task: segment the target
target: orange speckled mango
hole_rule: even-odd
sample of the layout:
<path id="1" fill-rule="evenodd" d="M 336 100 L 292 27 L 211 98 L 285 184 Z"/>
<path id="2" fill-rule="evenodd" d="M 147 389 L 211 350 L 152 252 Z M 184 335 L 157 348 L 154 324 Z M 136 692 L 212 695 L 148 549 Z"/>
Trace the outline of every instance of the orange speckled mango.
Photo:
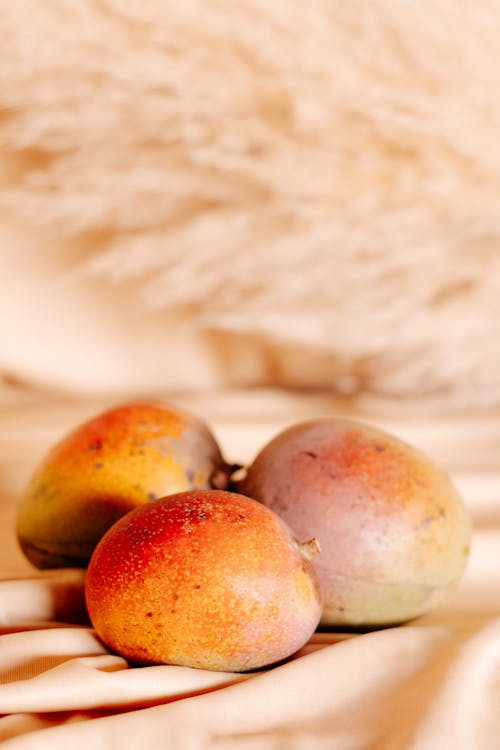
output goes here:
<path id="1" fill-rule="evenodd" d="M 325 601 L 321 624 L 366 627 L 398 623 L 428 612 L 444 600 L 464 571 L 470 545 L 470 523 L 464 507 L 448 477 L 421 452 L 386 433 L 364 424 L 333 418 L 327 418 L 297 424 L 275 437 L 258 455 L 237 487 L 238 491 L 258 499 L 283 517 L 299 537 L 317 536 L 323 553 L 313 561 L 319 576 Z"/>
<path id="2" fill-rule="evenodd" d="M 136 509 L 117 522 L 104 536 L 94 551 L 87 572 L 85 590 L 89 616 L 98 634 L 110 648 L 137 664 L 164 663 L 221 671 L 246 671 L 276 662 L 297 651 L 309 638 L 318 624 L 322 606 L 318 581 L 309 560 L 304 557 L 286 524 L 275 514 L 254 500 L 226 491 L 196 490 L 170 496 Z"/>
<path id="3" fill-rule="evenodd" d="M 96 544 L 106 530 L 119 518 L 134 507 L 167 494 L 199 487 L 226 486 L 230 468 L 225 462 L 214 438 L 204 423 L 189 413 L 160 402 L 141 402 L 126 404 L 109 410 L 83 424 L 64 438 L 53 448 L 35 471 L 18 509 L 17 529 L 20 546 L 30 561 L 39 568 L 85 567 Z"/>

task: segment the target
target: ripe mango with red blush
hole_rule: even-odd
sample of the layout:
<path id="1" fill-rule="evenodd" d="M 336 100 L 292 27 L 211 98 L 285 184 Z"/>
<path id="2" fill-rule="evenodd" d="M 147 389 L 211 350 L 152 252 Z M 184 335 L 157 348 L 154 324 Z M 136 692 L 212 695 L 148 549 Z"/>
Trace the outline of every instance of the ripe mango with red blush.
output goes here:
<path id="1" fill-rule="evenodd" d="M 20 503 L 17 515 L 17 533 L 20 546 L 29 560 L 38 568 L 85 567 L 98 541 L 110 526 L 131 509 L 165 495 L 194 488 L 226 487 L 232 468 L 224 460 L 216 440 L 204 422 L 187 412 L 163 402 L 145 401 L 124 404 L 106 411 L 79 426 L 54 446 L 36 469 Z"/>
<path id="2" fill-rule="evenodd" d="M 236 486 L 238 491 L 255 498 L 280 515 L 300 538 L 317 537 L 323 552 L 313 562 L 319 577 L 324 597 L 324 607 L 321 623 L 327 626 L 373 627 L 400 623 L 424 614 L 442 603 L 457 584 L 465 569 L 470 543 L 470 522 L 463 504 L 449 478 L 422 452 L 387 433 L 366 424 L 335 418 L 324 418 L 297 424 L 279 434 L 264 447 L 249 467 L 245 476 Z"/>
<path id="3" fill-rule="evenodd" d="M 106 532 L 93 553 L 86 575 L 85 590 L 88 613 L 98 635 L 113 650 L 136 664 L 164 663 L 220 671 L 241 672 L 269 665 L 288 657 L 303 646 L 315 630 L 322 610 L 320 590 L 316 575 L 307 556 L 315 540 L 301 546 L 281 518 L 258 502 L 235 493 L 217 490 L 194 490 L 169 496 L 131 511 Z"/>

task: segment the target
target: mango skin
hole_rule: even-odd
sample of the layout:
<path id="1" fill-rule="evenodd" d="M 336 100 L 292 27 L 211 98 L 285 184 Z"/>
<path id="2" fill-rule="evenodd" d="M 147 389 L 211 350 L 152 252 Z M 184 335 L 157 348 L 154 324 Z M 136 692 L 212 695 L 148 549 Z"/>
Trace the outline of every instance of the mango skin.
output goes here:
<path id="1" fill-rule="evenodd" d="M 214 490 L 196 490 L 166 497 L 132 511 L 110 528 L 96 547 L 87 570 L 85 591 L 88 613 L 98 635 L 111 649 L 137 664 L 164 663 L 212 670 L 237 672 L 251 670 L 282 660 L 302 647 L 314 631 L 319 621 L 322 605 L 319 584 L 310 562 L 302 554 L 290 530 L 278 516 L 252 499 L 233 493 Z"/>
<path id="2" fill-rule="evenodd" d="M 147 401 L 124 404 L 106 411 L 81 425 L 55 445 L 35 471 L 20 503 L 17 514 L 17 535 L 20 546 L 27 558 L 38 568 L 86 567 L 95 546 L 106 530 L 123 515 L 137 506 L 168 494 L 199 487 L 226 486 L 231 469 L 224 460 L 213 435 L 202 421 L 185 411 L 162 402 Z"/>
<path id="3" fill-rule="evenodd" d="M 297 424 L 279 434 L 264 447 L 249 467 L 245 478 L 236 485 L 238 491 L 252 496 L 280 515 L 300 538 L 317 537 L 323 553 L 312 561 L 319 576 L 324 598 L 321 625 L 367 628 L 400 623 L 429 612 L 445 600 L 464 572 L 469 551 L 471 533 L 469 519 L 461 500 L 449 479 L 426 455 L 389 434 L 365 424 L 334 418 L 326 418 Z"/>

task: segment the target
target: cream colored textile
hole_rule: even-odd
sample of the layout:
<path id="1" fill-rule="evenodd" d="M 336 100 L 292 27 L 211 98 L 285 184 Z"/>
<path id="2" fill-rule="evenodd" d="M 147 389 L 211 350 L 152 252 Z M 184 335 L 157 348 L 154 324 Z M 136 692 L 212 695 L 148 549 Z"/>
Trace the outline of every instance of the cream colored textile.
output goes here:
<path id="1" fill-rule="evenodd" d="M 0 713 L 0 738 L 7 748 L 131 748 L 259 748 L 349 749 L 480 750 L 497 749 L 500 738 L 498 715 L 500 692 L 497 676 L 500 665 L 500 610 L 497 581 L 490 571 L 500 564 L 500 535 L 476 535 L 475 550 L 468 576 L 450 604 L 433 615 L 409 625 L 360 635 L 317 634 L 295 658 L 280 666 L 254 674 L 236 675 L 168 666 L 130 668 L 122 657 L 109 654 L 87 626 L 71 627 L 37 619 L 39 600 L 45 616 L 46 593 L 59 577 L 26 586 L 15 581 L 0 585 L 0 603 L 8 602 L 16 586 L 23 586 L 32 603 L 29 624 L 11 608 L 9 618 L 2 617 L 3 635 L 0 639 Z"/>
<path id="2" fill-rule="evenodd" d="M 15 499 L 38 458 L 53 440 L 82 418 L 94 413 L 103 404 L 57 401 L 11 403 L 0 415 L 0 514 L 2 541 L 0 548 L 0 737 L 6 750 L 108 750 L 123 749 L 173 750 L 496 750 L 500 745 L 500 472 L 498 465 L 500 422 L 498 415 L 474 420 L 455 417 L 441 421 L 388 419 L 375 421 L 427 450 L 452 473 L 474 520 L 472 554 L 466 576 L 447 604 L 430 615 L 400 627 L 363 634 L 317 632 L 301 652 L 282 665 L 243 676 L 168 666 L 131 668 L 124 659 L 107 651 L 89 627 L 83 606 L 83 571 L 35 572 L 22 557 L 14 542 Z M 240 392 L 200 397 L 185 396 L 181 402 L 209 420 L 230 457 L 247 461 L 262 442 L 287 422 L 318 414 L 349 413 L 347 406 L 320 395 L 299 397 L 281 392 Z"/>

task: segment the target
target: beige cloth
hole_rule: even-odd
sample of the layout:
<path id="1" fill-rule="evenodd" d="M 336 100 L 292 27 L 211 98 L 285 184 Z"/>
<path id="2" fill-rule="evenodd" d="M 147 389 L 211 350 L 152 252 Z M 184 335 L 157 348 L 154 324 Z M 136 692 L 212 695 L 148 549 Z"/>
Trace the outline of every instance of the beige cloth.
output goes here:
<path id="1" fill-rule="evenodd" d="M 100 643 L 85 618 L 82 570 L 36 574 L 22 558 L 13 538 L 14 501 L 36 459 L 56 437 L 86 414 L 94 413 L 96 404 L 61 402 L 11 405 L 0 416 L 0 481 L 3 491 L 0 507 L 3 535 L 0 553 L 0 715 L 0 741 L 7 750 L 155 748 L 178 750 L 283 750 L 496 750 L 500 745 L 500 578 L 500 472 L 495 464 L 500 436 L 499 419 L 390 422 L 377 422 L 428 450 L 451 471 L 475 522 L 472 555 L 465 578 L 447 604 L 432 614 L 403 626 L 364 634 L 316 633 L 298 655 L 279 666 L 243 676 L 168 666 L 131 668 L 123 658 L 112 654 Z M 293 397 L 281 393 L 242 393 L 183 400 L 212 423 L 226 451 L 238 459 L 249 459 L 260 443 L 283 424 L 303 416 L 338 411 L 341 405 L 319 396 Z"/>

